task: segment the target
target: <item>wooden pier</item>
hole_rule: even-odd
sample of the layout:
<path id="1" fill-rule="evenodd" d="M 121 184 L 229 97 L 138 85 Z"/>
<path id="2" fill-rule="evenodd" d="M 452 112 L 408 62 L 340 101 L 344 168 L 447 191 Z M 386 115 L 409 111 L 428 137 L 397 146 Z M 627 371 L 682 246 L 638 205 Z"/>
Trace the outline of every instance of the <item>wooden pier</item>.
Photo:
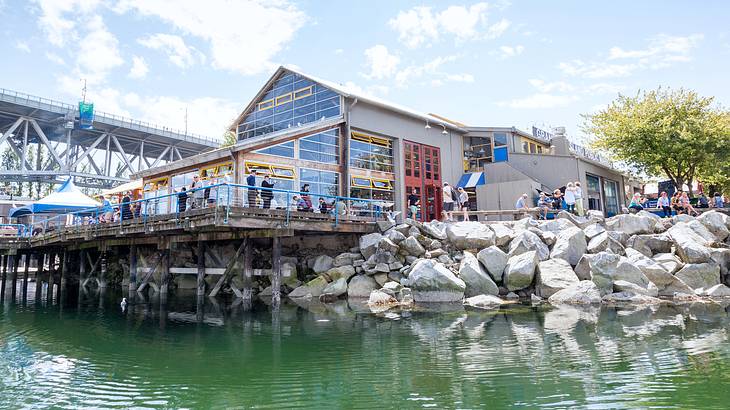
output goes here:
<path id="1" fill-rule="evenodd" d="M 21 291 L 26 295 L 29 278 L 34 277 L 36 294 L 41 296 L 45 283 L 48 290 L 45 297 L 62 296 L 73 286 L 83 291 L 91 287 L 107 288 L 112 277 L 118 280 L 121 270 L 122 284 L 128 286 L 130 294 L 148 292 L 168 294 L 173 278 L 194 277 L 197 296 L 218 296 L 225 288 L 238 298 L 250 299 L 253 293 L 252 284 L 254 276 L 271 276 L 272 302 L 279 303 L 282 278 L 282 244 L 284 240 L 314 243 L 325 240 L 355 244 L 357 236 L 376 231 L 377 225 L 372 217 L 322 215 L 317 213 L 229 206 L 220 206 L 161 215 L 153 215 L 107 224 L 73 225 L 51 228 L 31 237 L 1 237 L 0 242 L 2 295 L 6 286 L 15 291 L 19 276 L 22 281 Z M 269 252 L 271 256 L 269 261 L 256 260 L 256 264 L 263 267 L 254 267 L 255 251 Z"/>

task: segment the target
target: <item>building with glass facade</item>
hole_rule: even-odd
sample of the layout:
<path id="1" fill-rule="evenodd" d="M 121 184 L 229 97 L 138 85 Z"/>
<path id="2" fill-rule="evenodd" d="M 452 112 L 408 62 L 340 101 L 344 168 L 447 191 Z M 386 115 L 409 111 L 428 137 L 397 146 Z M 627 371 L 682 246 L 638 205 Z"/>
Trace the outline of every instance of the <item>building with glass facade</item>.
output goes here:
<path id="1" fill-rule="evenodd" d="M 574 176 L 575 165 L 562 164 L 564 159 L 583 160 L 570 151 L 557 151 L 550 140 L 512 128 L 467 126 L 433 114 L 426 114 L 355 92 L 346 87 L 281 66 L 239 115 L 229 129 L 237 134 L 238 144 L 175 162 L 136 174 L 144 179 L 146 195 L 178 192 L 197 173 L 210 183 L 225 180 L 243 185 L 251 170 L 258 170 L 257 186 L 264 175 L 269 175 L 278 189 L 299 190 L 307 184 L 315 202 L 317 194 L 369 199 L 381 202 L 384 209 L 392 208 L 405 214 L 407 194 L 414 192 L 420 197 L 419 220 L 440 219 L 442 207 L 442 187 L 445 182 L 465 187 L 471 194 L 471 209 L 513 209 L 517 191 L 505 191 L 509 181 L 516 189 L 536 194 L 535 189 L 550 190 L 564 186 L 568 176 L 598 190 L 588 192 L 589 203 L 609 213 L 623 202 L 622 196 L 611 193 L 624 191 L 622 176 L 610 167 L 587 167 L 581 176 Z M 554 170 L 543 175 L 527 168 L 530 161 L 553 163 L 553 167 L 573 167 L 560 178 Z M 286 199 L 275 196 L 274 201 L 280 204 Z"/>

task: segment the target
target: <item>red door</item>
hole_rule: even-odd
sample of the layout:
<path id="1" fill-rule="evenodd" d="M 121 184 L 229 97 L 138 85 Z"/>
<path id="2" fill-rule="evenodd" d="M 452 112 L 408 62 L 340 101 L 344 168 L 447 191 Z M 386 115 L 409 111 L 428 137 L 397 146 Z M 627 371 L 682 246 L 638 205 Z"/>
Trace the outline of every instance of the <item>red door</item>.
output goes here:
<path id="1" fill-rule="evenodd" d="M 420 210 L 417 218 L 422 221 L 427 221 L 439 219 L 442 207 L 441 194 L 440 150 L 437 148 L 408 141 L 404 141 L 404 158 L 406 197 L 415 189 L 416 194 L 420 196 Z"/>

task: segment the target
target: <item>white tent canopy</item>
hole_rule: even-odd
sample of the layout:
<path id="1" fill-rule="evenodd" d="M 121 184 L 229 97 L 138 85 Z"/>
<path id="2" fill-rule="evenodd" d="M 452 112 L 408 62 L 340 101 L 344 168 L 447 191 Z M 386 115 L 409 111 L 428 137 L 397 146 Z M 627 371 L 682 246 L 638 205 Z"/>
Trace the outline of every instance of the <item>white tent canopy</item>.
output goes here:
<path id="1" fill-rule="evenodd" d="M 46 213 L 62 214 L 99 207 L 100 203 L 87 196 L 76 187 L 70 177 L 65 183 L 54 192 L 47 196 L 33 203 L 23 207 L 12 209 L 9 214 L 10 217 L 17 217 L 29 214 Z"/>

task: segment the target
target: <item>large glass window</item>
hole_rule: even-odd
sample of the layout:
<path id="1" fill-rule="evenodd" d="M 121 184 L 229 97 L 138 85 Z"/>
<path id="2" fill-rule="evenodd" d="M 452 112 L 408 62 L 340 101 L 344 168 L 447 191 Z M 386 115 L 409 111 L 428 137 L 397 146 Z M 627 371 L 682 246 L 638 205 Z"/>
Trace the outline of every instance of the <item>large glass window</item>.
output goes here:
<path id="1" fill-rule="evenodd" d="M 586 192 L 588 200 L 588 206 L 590 210 L 602 210 L 601 201 L 600 186 L 600 182 L 599 177 L 590 174 L 586 174 L 586 178 L 587 186 Z"/>
<path id="2" fill-rule="evenodd" d="M 293 167 L 268 164 L 246 161 L 245 166 L 245 172 L 244 179 L 254 168 L 257 172 L 256 181 L 255 186 L 261 186 L 264 176 L 269 175 L 271 180 L 274 184 L 273 189 L 279 190 L 294 191 L 299 189 L 295 185 L 295 173 Z M 278 192 L 274 191 L 271 207 L 276 208 L 285 209 L 287 205 L 287 200 L 292 198 L 285 192 Z"/>
<path id="3" fill-rule="evenodd" d="M 351 179 L 350 197 L 354 198 L 378 201 L 376 202 L 360 202 L 354 201 L 350 206 L 356 215 L 368 215 L 374 212 L 377 214 L 391 208 L 394 198 L 394 194 L 393 181 L 383 179 L 354 176 Z"/>
<path id="4" fill-rule="evenodd" d="M 300 171 L 300 189 L 302 189 L 305 184 L 309 184 L 310 188 L 312 203 L 314 208 L 318 210 L 318 205 L 319 195 L 325 195 L 328 197 L 324 197 L 325 201 L 331 204 L 333 200 L 332 196 L 338 196 L 339 173 L 303 168 Z"/>
<path id="5" fill-rule="evenodd" d="M 614 181 L 610 180 L 604 179 L 604 193 L 606 205 L 606 212 L 607 216 L 613 216 L 619 213 L 618 183 Z"/>
<path id="6" fill-rule="evenodd" d="M 159 178 L 150 181 L 146 181 L 143 188 L 143 198 L 149 200 L 142 203 L 142 213 L 150 215 L 161 214 L 165 214 L 169 212 L 169 197 L 165 196 L 169 193 L 168 188 L 169 181 L 168 178 Z"/>
<path id="7" fill-rule="evenodd" d="M 289 141 L 284 143 L 283 143 L 264 148 L 254 151 L 255 153 L 271 155 L 290 158 L 294 158 L 294 141 Z"/>
<path id="8" fill-rule="evenodd" d="M 305 160 L 333 164 L 339 163 L 339 129 L 335 128 L 299 139 L 299 155 L 300 159 Z"/>
<path id="9" fill-rule="evenodd" d="M 387 139 L 367 135 L 361 133 L 353 132 L 350 144 L 350 164 L 352 167 L 387 172 L 393 172 L 393 155 L 392 142 Z"/>
<path id="10" fill-rule="evenodd" d="M 331 90 L 293 73 L 287 73 L 277 80 L 266 94 L 255 104 L 253 109 L 238 126 L 238 140 L 250 138 L 285 129 L 295 127 L 321 119 L 335 117 L 341 115 L 340 104 L 340 95 Z"/>

